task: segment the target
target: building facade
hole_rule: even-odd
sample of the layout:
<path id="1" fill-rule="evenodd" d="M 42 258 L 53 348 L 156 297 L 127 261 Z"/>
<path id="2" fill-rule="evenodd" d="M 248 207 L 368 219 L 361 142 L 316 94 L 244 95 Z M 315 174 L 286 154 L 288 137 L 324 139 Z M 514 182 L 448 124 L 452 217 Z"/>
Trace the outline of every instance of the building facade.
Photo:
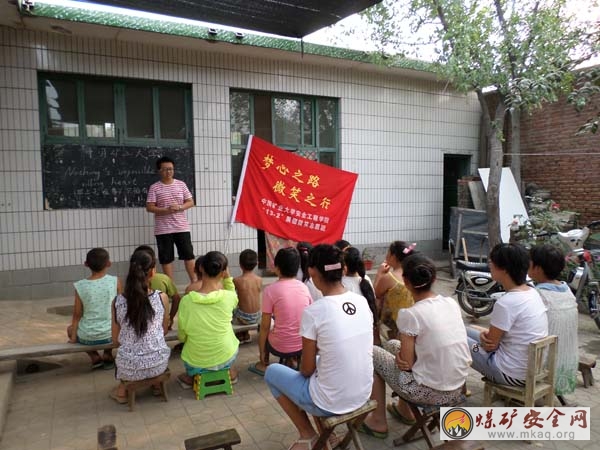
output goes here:
<path id="1" fill-rule="evenodd" d="M 418 242 L 421 248 L 435 253 L 442 248 L 445 161 L 457 159 L 472 173 L 478 161 L 480 111 L 476 97 L 458 94 L 429 71 L 411 67 L 388 67 L 361 61 L 352 53 L 314 45 L 311 52 L 299 42 L 265 38 L 264 45 L 209 40 L 179 33 L 158 33 L 130 28 L 38 18 L 23 30 L 4 18 L 0 34 L 0 299 L 43 298 L 72 295 L 72 281 L 86 275 L 82 262 L 88 249 L 102 246 L 110 252 L 115 272 L 122 275 L 132 250 L 139 244 L 154 244 L 152 216 L 144 210 L 146 186 L 140 180 L 154 179 L 153 162 L 160 153 L 177 155 L 176 174 L 185 175 L 195 197 L 196 206 L 187 212 L 196 254 L 212 250 L 226 251 L 236 262 L 240 250 L 259 247 L 257 231 L 242 224 L 229 225 L 245 141 L 251 132 L 284 148 L 359 174 L 344 237 L 357 246 L 385 245 L 396 239 Z"/>

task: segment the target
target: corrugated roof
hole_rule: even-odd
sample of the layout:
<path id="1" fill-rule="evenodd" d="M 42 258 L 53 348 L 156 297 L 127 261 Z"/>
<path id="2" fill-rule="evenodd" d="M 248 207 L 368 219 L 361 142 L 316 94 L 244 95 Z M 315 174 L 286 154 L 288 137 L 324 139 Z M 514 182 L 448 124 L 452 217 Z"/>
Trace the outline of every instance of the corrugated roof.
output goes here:
<path id="1" fill-rule="evenodd" d="M 333 24 L 350 15 L 363 10 L 382 0 L 290 0 L 286 1 L 270 0 L 99 0 L 90 2 L 179 17 L 236 27 L 284 36 L 300 38 L 320 29 Z"/>

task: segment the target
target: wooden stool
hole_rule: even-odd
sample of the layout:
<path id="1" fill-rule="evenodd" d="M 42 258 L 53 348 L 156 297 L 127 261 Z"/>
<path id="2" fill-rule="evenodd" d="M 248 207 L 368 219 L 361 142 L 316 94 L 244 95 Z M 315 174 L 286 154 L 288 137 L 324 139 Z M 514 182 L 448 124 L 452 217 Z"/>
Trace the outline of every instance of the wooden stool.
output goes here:
<path id="1" fill-rule="evenodd" d="M 161 384 L 160 385 L 160 395 L 165 402 L 169 401 L 166 388 L 165 383 L 170 377 L 170 372 L 168 368 L 164 373 L 156 377 L 143 380 L 133 381 L 123 381 L 124 384 L 127 391 L 129 411 L 133 411 L 135 408 L 135 396 L 136 390 L 149 387 L 157 383 Z"/>
<path id="2" fill-rule="evenodd" d="M 440 417 L 440 406 L 422 405 L 409 402 L 404 400 L 412 412 L 416 420 L 416 423 L 412 425 L 410 429 L 401 437 L 394 440 L 392 445 L 398 446 L 410 441 L 423 437 L 430 449 L 434 448 L 432 433 L 436 428 L 439 429 Z M 422 435 L 423 436 L 415 436 L 420 430 Z"/>
<path id="3" fill-rule="evenodd" d="M 241 439 L 236 429 L 229 429 L 193 438 L 188 439 L 184 441 L 185 450 L 214 450 L 219 449 L 232 450 L 232 445 L 241 443 Z"/>
<path id="4" fill-rule="evenodd" d="M 587 355 L 579 355 L 579 361 L 578 370 L 582 373 L 584 388 L 587 388 L 594 385 L 594 380 L 593 375 L 591 369 L 596 366 L 596 360 L 594 357 Z"/>
<path id="5" fill-rule="evenodd" d="M 289 353 L 282 353 L 274 351 L 269 351 L 275 356 L 279 356 L 279 364 L 294 368 L 290 365 L 295 358 L 296 361 L 296 370 L 299 370 L 301 362 L 302 350 L 298 351 Z"/>
<path id="6" fill-rule="evenodd" d="M 319 437 L 312 450 L 320 450 L 328 448 L 328 440 L 334 429 L 338 425 L 346 423 L 348 430 L 336 448 L 346 448 L 352 439 L 356 450 L 364 450 L 357 430 L 361 425 L 367 414 L 377 408 L 377 401 L 373 400 L 369 400 L 363 406 L 352 412 L 345 414 L 326 417 L 320 417 L 312 416 L 315 422 L 319 433 Z"/>
<path id="7" fill-rule="evenodd" d="M 118 450 L 117 445 L 116 430 L 115 426 L 111 424 L 100 427 L 97 431 L 97 450 Z"/>
<path id="8" fill-rule="evenodd" d="M 444 443 L 433 448 L 432 450 L 485 450 L 482 444 L 476 441 L 451 440 Z"/>
<path id="9" fill-rule="evenodd" d="M 230 396 L 233 392 L 233 388 L 231 382 L 229 368 L 228 368 L 217 371 L 205 371 L 200 374 L 195 375 L 194 378 L 193 389 L 196 395 L 196 399 L 202 399 L 207 395 L 218 393 L 225 393 Z"/>

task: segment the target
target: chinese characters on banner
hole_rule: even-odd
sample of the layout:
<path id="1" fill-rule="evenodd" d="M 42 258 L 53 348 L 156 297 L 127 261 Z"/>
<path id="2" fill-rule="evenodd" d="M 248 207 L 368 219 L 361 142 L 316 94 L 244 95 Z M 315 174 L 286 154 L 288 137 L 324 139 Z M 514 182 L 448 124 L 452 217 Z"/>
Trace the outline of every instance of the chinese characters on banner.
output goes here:
<path id="1" fill-rule="evenodd" d="M 313 244 L 331 243 L 342 238 L 354 188 L 358 175 L 305 159 L 275 146 L 252 135 L 249 141 L 233 213 L 232 220 L 244 223 L 252 227 L 264 230 L 278 236 L 296 241 L 307 241 Z"/>

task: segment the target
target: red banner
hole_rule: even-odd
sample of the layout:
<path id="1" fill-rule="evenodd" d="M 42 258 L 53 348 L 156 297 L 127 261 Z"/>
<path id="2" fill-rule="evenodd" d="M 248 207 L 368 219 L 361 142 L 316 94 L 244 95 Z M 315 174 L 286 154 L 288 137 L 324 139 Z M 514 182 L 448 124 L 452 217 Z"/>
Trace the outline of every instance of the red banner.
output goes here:
<path id="1" fill-rule="evenodd" d="M 332 243 L 342 238 L 351 200 L 358 175 L 338 169 L 306 159 L 284 150 L 254 136 L 250 136 L 232 219 L 258 229 L 262 229 L 280 237 L 297 241 L 307 241 L 314 245 L 321 243 Z"/>

